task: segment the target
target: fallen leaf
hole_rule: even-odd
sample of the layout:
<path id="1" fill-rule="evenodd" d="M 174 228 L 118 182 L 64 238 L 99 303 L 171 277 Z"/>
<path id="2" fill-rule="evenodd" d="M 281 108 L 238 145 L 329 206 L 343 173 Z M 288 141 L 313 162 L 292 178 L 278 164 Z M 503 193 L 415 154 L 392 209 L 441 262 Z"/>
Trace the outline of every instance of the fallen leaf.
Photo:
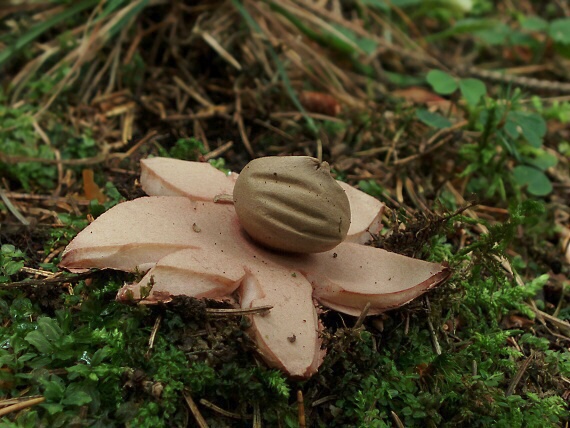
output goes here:
<path id="1" fill-rule="evenodd" d="M 83 183 L 83 187 L 85 195 L 88 200 L 96 199 L 101 205 L 107 199 L 99 187 L 94 180 L 94 174 L 93 170 L 89 169 L 84 169 L 82 172 Z"/>

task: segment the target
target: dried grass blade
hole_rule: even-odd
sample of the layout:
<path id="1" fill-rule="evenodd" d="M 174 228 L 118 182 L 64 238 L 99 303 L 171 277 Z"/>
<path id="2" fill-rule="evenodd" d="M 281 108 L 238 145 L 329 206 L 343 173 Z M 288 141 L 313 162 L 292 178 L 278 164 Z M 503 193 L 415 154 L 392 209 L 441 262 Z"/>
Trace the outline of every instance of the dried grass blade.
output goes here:
<path id="1" fill-rule="evenodd" d="M 20 37 L 4 51 L 0 52 L 0 66 L 9 60 L 13 55 L 33 41 L 48 30 L 59 23 L 68 19 L 87 8 L 97 4 L 99 0 L 85 0 L 58 14 L 44 22 L 42 22 L 34 26 Z"/>
<path id="2" fill-rule="evenodd" d="M 297 96 L 282 62 L 273 48 L 269 43 L 267 48 L 277 68 L 278 73 L 283 81 L 286 91 L 294 105 L 301 113 L 311 131 L 316 135 L 318 134 L 318 127 L 314 121 L 308 115 L 306 111 L 300 102 Z M 248 11 L 239 0 L 231 0 L 234 6 L 242 16 L 246 22 L 255 33 L 263 34 L 263 30 L 261 28 Z"/>

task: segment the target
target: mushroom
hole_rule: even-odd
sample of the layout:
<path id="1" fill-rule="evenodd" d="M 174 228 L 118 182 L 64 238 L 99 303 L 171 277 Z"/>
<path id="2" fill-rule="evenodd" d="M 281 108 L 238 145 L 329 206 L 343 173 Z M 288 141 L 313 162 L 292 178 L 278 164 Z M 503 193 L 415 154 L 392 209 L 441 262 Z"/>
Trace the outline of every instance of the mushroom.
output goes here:
<path id="1" fill-rule="evenodd" d="M 174 296 L 183 295 L 199 298 L 237 298 L 242 309 L 268 305 L 273 308 L 266 314 L 249 315 L 252 322 L 250 333 L 267 364 L 295 378 L 307 378 L 316 372 L 324 356 L 319 335 L 321 329 L 313 299 L 328 307 L 355 316 L 370 302 L 369 314 L 374 314 L 403 305 L 446 279 L 450 270 L 444 265 L 417 260 L 361 244 L 379 230 L 382 204 L 354 188 L 344 185 L 353 218 L 346 240 L 331 250 L 315 254 L 292 254 L 269 250 L 256 244 L 241 227 L 233 205 L 212 202 L 219 192 L 232 194 L 235 177 L 223 174 L 207 164 L 159 158 L 142 160 L 142 187 L 150 196 L 119 204 L 102 215 L 79 234 L 64 251 L 60 266 L 72 271 L 81 271 L 91 268 L 109 268 L 127 271 L 148 271 L 139 283 L 126 285 L 119 293 L 118 300 L 137 299 L 142 303 L 167 302 Z"/>

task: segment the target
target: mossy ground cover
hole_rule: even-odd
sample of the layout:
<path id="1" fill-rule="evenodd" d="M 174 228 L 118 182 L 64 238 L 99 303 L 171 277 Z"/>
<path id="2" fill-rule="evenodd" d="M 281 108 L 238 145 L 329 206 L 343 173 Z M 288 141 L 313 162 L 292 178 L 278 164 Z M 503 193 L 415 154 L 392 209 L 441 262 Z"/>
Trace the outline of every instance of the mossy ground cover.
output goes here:
<path id="1" fill-rule="evenodd" d="M 498 427 L 567 426 L 570 389 L 570 309 L 568 292 L 570 221 L 570 116 L 568 66 L 570 51 L 570 12 L 563 2 L 503 1 L 406 0 L 337 2 L 253 1 L 195 2 L 56 0 L 42 3 L 6 1 L 0 10 L 0 176 L 0 410 L 2 426 L 227 426 Z M 247 320 L 237 316 L 215 317 L 208 310 L 220 304 L 179 298 L 164 306 L 125 305 L 115 301 L 116 290 L 139 275 L 102 271 L 71 275 L 57 268 L 62 249 L 88 223 L 115 204 L 144 195 L 137 180 L 140 159 L 154 155 L 213 162 L 217 167 L 238 171 L 253 157 L 282 154 L 314 155 L 330 162 L 335 175 L 387 203 L 383 231 L 371 244 L 416 258 L 448 262 L 454 273 L 446 283 L 403 308 L 369 318 L 357 327 L 355 318 L 324 310 L 326 358 L 318 374 L 300 383 L 264 366 L 246 333 Z"/>

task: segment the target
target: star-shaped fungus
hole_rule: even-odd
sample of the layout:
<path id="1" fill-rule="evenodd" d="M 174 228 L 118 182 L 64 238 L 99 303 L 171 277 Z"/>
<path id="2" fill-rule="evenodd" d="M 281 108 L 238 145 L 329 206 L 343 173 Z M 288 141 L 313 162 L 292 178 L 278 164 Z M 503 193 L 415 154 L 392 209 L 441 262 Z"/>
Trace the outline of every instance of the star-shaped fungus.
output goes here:
<path id="1" fill-rule="evenodd" d="M 346 240 L 331 250 L 312 254 L 290 254 L 266 249 L 253 241 L 241 227 L 233 204 L 218 197 L 222 194 L 232 194 L 237 174 L 227 175 L 206 163 L 191 162 L 162 158 L 142 160 L 141 186 L 149 196 L 122 203 L 109 210 L 76 236 L 64 251 L 60 267 L 79 273 L 90 268 L 108 268 L 126 271 L 148 271 L 139 283 L 126 285 L 119 291 L 118 300 L 137 300 L 143 303 L 167 302 L 178 295 L 237 301 L 242 308 L 253 308 L 268 305 L 272 307 L 268 312 L 248 315 L 251 319 L 250 334 L 267 364 L 294 378 L 306 378 L 316 373 L 326 351 L 321 348 L 320 325 L 315 306 L 316 302 L 338 311 L 357 316 L 369 302 L 369 315 L 376 314 L 405 304 L 446 279 L 450 272 L 446 266 L 414 259 L 362 244 L 380 231 L 383 205 L 376 199 L 346 184 L 339 182 L 348 197 L 352 219 Z"/>

